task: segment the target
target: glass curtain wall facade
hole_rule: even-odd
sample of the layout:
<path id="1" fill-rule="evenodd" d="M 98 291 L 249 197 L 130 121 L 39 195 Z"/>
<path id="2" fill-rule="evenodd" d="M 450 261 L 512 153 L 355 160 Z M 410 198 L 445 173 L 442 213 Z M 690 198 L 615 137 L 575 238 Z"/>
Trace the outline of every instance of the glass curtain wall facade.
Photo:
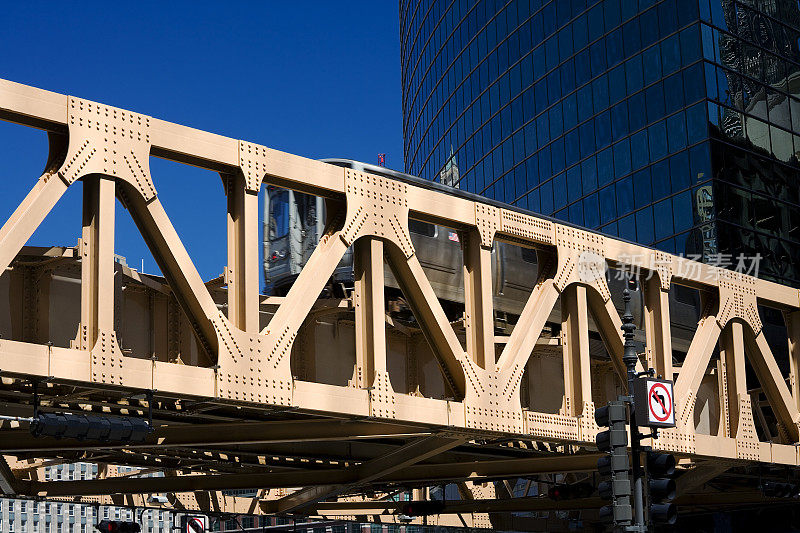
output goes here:
<path id="1" fill-rule="evenodd" d="M 716 240 L 720 250 L 741 249 L 750 254 L 760 253 L 765 259 L 766 275 L 798 286 L 800 275 L 800 176 L 798 158 L 800 147 L 800 13 L 797 2 L 786 0 L 735 2 L 701 1 L 702 35 L 705 77 L 708 103 L 714 185 L 706 199 L 716 219 L 716 234 L 708 235 L 710 241 Z"/>
<path id="2" fill-rule="evenodd" d="M 673 253 L 690 254 L 721 266 L 735 266 L 739 254 L 762 257 L 759 276 L 798 285 L 800 257 L 800 166 L 796 155 L 800 150 L 800 101 L 795 99 L 798 83 L 800 11 L 796 1 L 782 0 L 552 0 L 477 1 L 400 0 L 405 171 L 445 182 L 458 175 L 458 187 Z"/>

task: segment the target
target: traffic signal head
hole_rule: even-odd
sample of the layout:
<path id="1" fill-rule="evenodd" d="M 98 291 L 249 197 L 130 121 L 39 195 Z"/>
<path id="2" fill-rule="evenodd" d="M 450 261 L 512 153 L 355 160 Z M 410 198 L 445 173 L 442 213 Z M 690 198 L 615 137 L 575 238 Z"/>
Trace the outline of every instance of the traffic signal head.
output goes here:
<path id="1" fill-rule="evenodd" d="M 657 503 L 655 504 L 651 504 L 649 508 L 649 516 L 652 521 L 664 524 L 675 524 L 677 517 L 677 510 L 674 504 L 670 503 Z"/>
<path id="2" fill-rule="evenodd" d="M 667 478 L 650 478 L 648 484 L 650 497 L 655 501 L 670 500 L 674 499 L 676 495 L 676 485 L 674 480 Z"/>
<path id="3" fill-rule="evenodd" d="M 598 493 L 601 498 L 608 499 L 631 495 L 631 487 L 630 480 L 625 476 L 618 476 L 613 479 L 602 482 L 598 484 Z"/>
<path id="4" fill-rule="evenodd" d="M 620 402 L 610 402 L 609 404 L 600 408 L 595 411 L 595 420 L 598 426 L 603 427 L 609 427 L 616 422 L 626 422 L 627 418 L 627 411 L 624 403 Z"/>
<path id="5" fill-rule="evenodd" d="M 598 460 L 598 473 L 606 478 L 597 485 L 600 498 L 611 500 L 611 504 L 601 509 L 600 518 L 605 521 L 611 521 L 620 526 L 630 524 L 632 519 L 632 510 L 630 502 L 631 488 L 631 482 L 629 478 L 628 438 L 627 421 L 627 410 L 624 402 L 610 402 L 607 406 L 601 407 L 595 411 L 595 420 L 599 427 L 608 427 L 609 429 L 598 433 L 596 437 L 597 449 L 609 453 Z"/>
<path id="6" fill-rule="evenodd" d="M 647 454 L 647 466 L 648 472 L 651 476 L 660 477 L 668 477 L 673 475 L 675 471 L 676 461 L 674 456 L 670 454 L 657 453 L 651 452 Z"/>
<path id="7" fill-rule="evenodd" d="M 632 508 L 629 501 L 626 500 L 624 503 L 619 503 L 602 507 L 599 512 L 599 517 L 602 522 L 613 522 L 617 524 L 628 524 L 632 522 L 633 518 Z"/>
<path id="8" fill-rule="evenodd" d="M 608 476 L 618 472 L 627 472 L 629 469 L 629 463 L 627 453 L 620 453 L 616 454 L 610 454 L 599 458 L 597 464 L 599 475 Z"/>
<path id="9" fill-rule="evenodd" d="M 569 485 L 553 485 L 548 490 L 548 496 L 550 499 L 558 501 L 568 499 L 570 498 L 570 490 Z"/>
<path id="10" fill-rule="evenodd" d="M 605 431 L 598 432 L 596 439 L 597 446 L 600 451 L 611 452 L 614 448 L 627 446 L 628 442 L 627 430 L 626 426 L 627 412 L 624 403 L 620 402 L 610 402 L 608 405 L 600 408 L 595 411 L 595 420 L 599 427 L 607 427 L 611 428 Z"/>
<path id="11" fill-rule="evenodd" d="M 73 438 L 79 440 L 95 440 L 115 442 L 144 442 L 151 430 L 148 420 L 130 417 L 122 417 L 87 414 L 55 413 L 41 413 L 31 423 L 30 430 L 34 437 L 48 436 L 58 438 Z"/>
<path id="12" fill-rule="evenodd" d="M 140 533 L 141 529 L 139 524 L 132 522 L 108 520 L 103 520 L 94 526 L 97 530 L 103 533 Z"/>
<path id="13" fill-rule="evenodd" d="M 627 446 L 628 442 L 628 436 L 627 429 L 623 428 L 613 428 L 605 431 L 599 432 L 596 437 L 596 444 L 599 450 L 605 452 L 611 452 L 617 448 L 623 448 Z"/>
<path id="14" fill-rule="evenodd" d="M 676 497 L 676 483 L 671 477 L 675 472 L 676 461 L 674 455 L 654 452 L 647 452 L 648 498 L 649 502 L 648 511 L 649 518 L 652 522 L 668 524 L 672 524 L 676 521 L 677 513 L 675 505 L 668 502 Z"/>

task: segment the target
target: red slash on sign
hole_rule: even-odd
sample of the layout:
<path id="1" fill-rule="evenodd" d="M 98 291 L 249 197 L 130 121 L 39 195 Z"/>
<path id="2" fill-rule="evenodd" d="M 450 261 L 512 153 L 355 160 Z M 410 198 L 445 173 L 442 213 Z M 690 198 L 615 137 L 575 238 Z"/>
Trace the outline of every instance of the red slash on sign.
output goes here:
<path id="1" fill-rule="evenodd" d="M 654 392 L 653 395 L 653 397 L 657 400 L 661 407 L 664 412 L 668 412 L 668 411 L 661 397 Z"/>
<path id="2" fill-rule="evenodd" d="M 662 383 L 653 383 L 648 392 L 649 408 L 651 415 L 660 422 L 664 422 L 668 420 L 672 412 L 672 400 L 669 392 L 666 386 Z M 658 407 L 660 407 L 660 413 L 656 411 L 659 411 Z"/>

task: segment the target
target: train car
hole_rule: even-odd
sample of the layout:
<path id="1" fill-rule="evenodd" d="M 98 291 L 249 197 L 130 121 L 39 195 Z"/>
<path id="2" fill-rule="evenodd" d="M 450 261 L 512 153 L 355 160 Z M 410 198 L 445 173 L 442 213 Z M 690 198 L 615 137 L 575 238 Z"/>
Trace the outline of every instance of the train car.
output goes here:
<path id="1" fill-rule="evenodd" d="M 264 225 L 264 271 L 268 294 L 285 295 L 316 246 L 324 230 L 325 199 L 274 187 L 270 187 L 266 194 Z M 409 223 L 410 235 L 418 258 L 437 296 L 442 302 L 451 321 L 460 318 L 464 304 L 463 253 L 458 232 L 449 228 L 411 219 Z M 532 290 L 538 275 L 538 260 L 536 250 L 497 241 L 492 250 L 493 295 L 496 323 L 514 323 L 521 312 Z M 670 299 L 674 350 L 685 353 L 696 328 L 700 312 L 700 299 L 696 291 L 683 287 L 671 292 Z M 326 163 L 371 173 L 501 207 L 527 213 L 521 209 L 461 190 L 381 167 L 346 159 L 323 159 Z M 348 251 L 334 272 L 326 291 L 329 296 L 346 296 L 353 286 L 352 252 Z M 609 269 L 607 276 L 612 298 L 618 310 L 622 310 L 622 293 L 627 281 Z M 635 321 L 639 330 L 643 329 L 643 294 L 637 287 L 632 294 Z M 384 280 L 388 295 L 399 294 L 399 286 L 387 268 Z M 549 320 L 556 332 L 562 320 L 560 308 L 556 305 Z"/>
<path id="2" fill-rule="evenodd" d="M 312 254 L 324 231 L 325 219 L 324 199 L 290 190 L 269 186 L 266 191 L 265 198 L 263 230 L 264 234 L 263 252 L 264 260 L 264 276 L 267 294 L 283 296 Z M 353 277 L 352 270 L 352 250 L 348 250 L 332 277 L 331 281 L 334 285 L 351 286 Z"/>

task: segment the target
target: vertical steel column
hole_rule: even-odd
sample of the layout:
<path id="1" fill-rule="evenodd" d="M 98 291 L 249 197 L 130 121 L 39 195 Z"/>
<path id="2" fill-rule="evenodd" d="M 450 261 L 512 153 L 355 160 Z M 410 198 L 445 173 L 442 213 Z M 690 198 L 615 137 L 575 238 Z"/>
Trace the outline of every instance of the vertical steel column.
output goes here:
<path id="1" fill-rule="evenodd" d="M 591 401 L 591 372 L 589 346 L 589 335 L 587 292 L 586 287 L 579 285 L 572 285 L 563 291 L 561 300 L 562 320 L 564 382 L 565 406 L 563 414 L 570 416 L 581 416 L 584 402 Z"/>
<path id="2" fill-rule="evenodd" d="M 716 363 L 716 367 L 718 378 L 718 391 L 720 407 L 720 414 L 717 426 L 719 436 L 731 437 L 730 423 L 731 419 L 731 410 L 727 380 L 728 380 L 726 359 L 723 342 L 721 340 L 720 345 L 720 356 Z"/>
<path id="3" fill-rule="evenodd" d="M 800 409 L 800 311 L 792 311 L 784 314 L 787 329 L 787 333 L 789 348 L 790 376 L 790 381 L 791 393 L 796 406 Z"/>
<path id="4" fill-rule="evenodd" d="M 467 351 L 474 362 L 488 371 L 494 371 L 496 359 L 495 353 L 491 266 L 492 251 L 490 247 L 482 247 L 480 235 L 477 231 L 469 231 L 461 235 L 464 241 L 464 279 L 467 344 Z"/>
<path id="5" fill-rule="evenodd" d="M 386 373 L 386 350 L 383 243 L 378 238 L 364 237 L 354 242 L 354 270 L 355 288 L 354 293 L 356 344 L 356 383 L 363 388 L 372 387 L 377 373 Z"/>
<path id="6" fill-rule="evenodd" d="M 669 380 L 673 380 L 672 354 L 670 324 L 669 291 L 662 288 L 661 281 L 657 276 L 653 276 L 644 284 L 645 308 L 644 319 L 647 344 L 646 351 L 649 366 L 655 369 L 657 374 Z"/>
<path id="7" fill-rule="evenodd" d="M 79 349 L 91 350 L 96 342 L 99 331 L 114 331 L 114 239 L 115 217 L 115 183 L 113 179 L 96 175 L 89 175 L 83 179 L 83 222 L 81 248 L 81 330 L 79 334 Z"/>
<path id="8" fill-rule="evenodd" d="M 720 337 L 721 355 L 725 361 L 728 414 L 728 421 L 731 437 L 737 437 L 737 431 L 739 426 L 740 410 L 740 398 L 747 397 L 744 338 L 742 323 L 736 320 L 730 322 Z"/>
<path id="9" fill-rule="evenodd" d="M 228 262 L 227 268 L 228 298 L 228 318 L 233 325 L 244 331 L 256 334 L 259 330 L 259 302 L 258 225 L 258 193 L 247 189 L 244 176 L 240 174 L 226 175 Z"/>

